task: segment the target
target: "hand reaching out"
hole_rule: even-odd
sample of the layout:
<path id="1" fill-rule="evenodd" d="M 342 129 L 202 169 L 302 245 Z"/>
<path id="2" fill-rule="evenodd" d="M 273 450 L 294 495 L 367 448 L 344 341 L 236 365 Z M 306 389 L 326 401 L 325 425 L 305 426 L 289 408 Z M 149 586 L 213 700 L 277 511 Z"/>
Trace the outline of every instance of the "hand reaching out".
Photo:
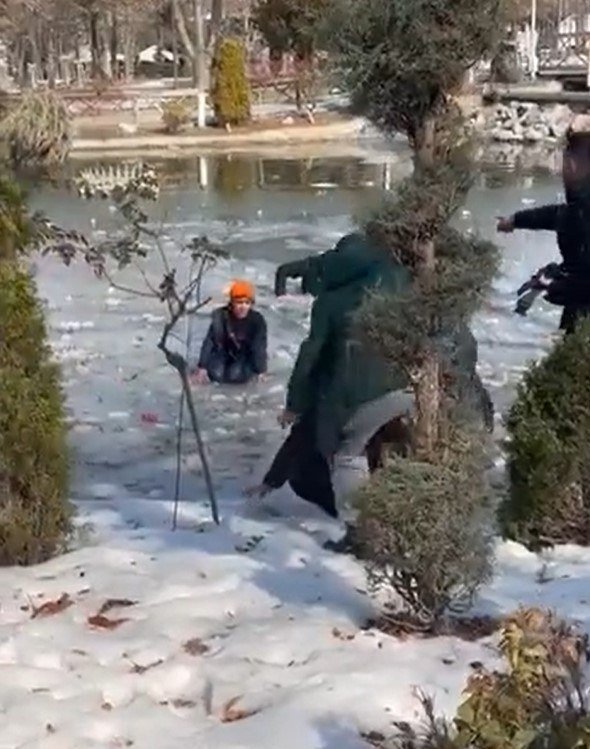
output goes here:
<path id="1" fill-rule="evenodd" d="M 497 231 L 503 233 L 510 233 L 514 231 L 514 219 L 513 215 L 508 217 L 498 217 Z"/>
<path id="2" fill-rule="evenodd" d="M 297 415 L 290 411 L 286 409 L 281 412 L 278 418 L 278 422 L 283 429 L 293 424 L 297 420 Z"/>
<path id="3" fill-rule="evenodd" d="M 191 382 L 197 385 L 203 385 L 208 384 L 209 380 L 206 369 L 198 368 L 191 376 Z"/>

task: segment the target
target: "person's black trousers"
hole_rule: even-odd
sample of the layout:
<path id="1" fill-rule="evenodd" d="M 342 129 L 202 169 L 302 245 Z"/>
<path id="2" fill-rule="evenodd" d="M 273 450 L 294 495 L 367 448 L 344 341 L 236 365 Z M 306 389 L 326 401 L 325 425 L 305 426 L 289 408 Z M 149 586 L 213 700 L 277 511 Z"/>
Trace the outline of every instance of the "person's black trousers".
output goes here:
<path id="1" fill-rule="evenodd" d="M 310 412 L 302 417 L 293 425 L 287 438 L 277 453 L 269 470 L 263 480 L 265 484 L 276 490 L 288 482 L 295 493 L 301 498 L 319 507 L 332 517 L 338 516 L 329 463 L 316 447 L 314 414 Z"/>

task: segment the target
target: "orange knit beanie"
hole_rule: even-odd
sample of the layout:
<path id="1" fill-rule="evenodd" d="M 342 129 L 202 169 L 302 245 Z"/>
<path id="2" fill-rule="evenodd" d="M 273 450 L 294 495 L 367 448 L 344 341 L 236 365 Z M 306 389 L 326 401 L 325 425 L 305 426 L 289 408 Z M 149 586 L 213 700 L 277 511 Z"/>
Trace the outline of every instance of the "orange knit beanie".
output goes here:
<path id="1" fill-rule="evenodd" d="M 229 294 L 230 300 L 247 299 L 253 302 L 255 298 L 255 291 L 254 287 L 250 282 L 243 280 L 233 280 L 229 288 Z"/>

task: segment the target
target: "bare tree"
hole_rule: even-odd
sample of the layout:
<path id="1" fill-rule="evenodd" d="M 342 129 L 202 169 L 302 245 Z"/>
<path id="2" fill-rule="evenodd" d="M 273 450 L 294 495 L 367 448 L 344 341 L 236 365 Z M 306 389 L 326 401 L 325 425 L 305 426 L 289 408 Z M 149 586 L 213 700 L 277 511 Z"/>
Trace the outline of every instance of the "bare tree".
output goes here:
<path id="1" fill-rule="evenodd" d="M 159 193 L 157 175 L 153 169 L 144 165 L 133 165 L 115 169 L 89 169 L 82 172 L 76 182 L 79 194 L 86 199 L 105 198 L 112 200 L 119 215 L 125 222 L 124 232 L 93 245 L 79 235 L 64 234 L 58 243 L 54 239 L 60 232 L 47 221 L 46 228 L 52 239 L 42 250 L 44 254 L 56 251 L 67 266 L 79 255 L 91 267 L 97 278 L 106 280 L 112 287 L 124 293 L 151 299 L 165 306 L 167 318 L 157 345 L 169 364 L 177 371 L 181 386 L 180 423 L 186 406 L 201 461 L 214 523 L 220 523 L 218 507 L 213 482 L 190 384 L 188 359 L 169 345 L 180 321 L 195 313 L 210 301 L 202 293 L 202 279 L 224 253 L 210 244 L 206 237 L 194 237 L 181 246 L 179 257 L 184 260 L 186 273 L 183 279 L 164 248 L 164 237 L 161 229 L 153 229 L 142 207 L 142 202 L 155 200 Z M 118 281 L 115 273 L 126 268 L 135 269 L 140 285 L 128 285 Z M 143 262 L 151 252 L 159 258 L 161 275 L 155 278 L 147 272 Z M 179 495 L 179 482 L 177 481 L 174 502 L 174 528 L 176 524 Z M 182 423 L 178 424 L 178 459 L 179 461 Z"/>
<path id="2" fill-rule="evenodd" d="M 223 13 L 223 0 L 211 0 L 211 8 L 210 21 L 207 29 L 205 22 L 205 13 L 203 0 L 191 0 L 188 4 L 182 0 L 172 0 L 173 16 L 180 40 L 188 57 L 191 61 L 193 74 L 193 84 L 197 91 L 198 106 L 197 125 L 201 128 L 205 127 L 206 121 L 206 94 L 209 87 L 209 70 L 214 48 L 220 29 Z"/>

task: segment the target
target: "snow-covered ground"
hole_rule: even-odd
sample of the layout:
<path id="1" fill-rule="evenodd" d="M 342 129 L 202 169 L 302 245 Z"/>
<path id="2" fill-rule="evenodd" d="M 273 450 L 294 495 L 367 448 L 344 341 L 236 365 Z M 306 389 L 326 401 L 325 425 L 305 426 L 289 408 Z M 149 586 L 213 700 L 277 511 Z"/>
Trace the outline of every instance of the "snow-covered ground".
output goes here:
<path id="1" fill-rule="evenodd" d="M 170 232 L 208 233 L 235 254 L 206 279 L 217 303 L 227 279 L 244 275 L 256 281 L 259 306 L 269 321 L 271 377 L 267 383 L 238 390 L 211 387 L 196 391 L 223 517 L 220 529 L 212 526 L 191 434 L 185 431 L 179 531 L 171 530 L 179 385 L 154 346 L 161 328 L 161 311 L 149 301 L 127 297 L 92 279 L 82 265 L 66 270 L 49 258 L 39 263 L 39 287 L 49 306 L 52 337 L 66 377 L 73 460 L 72 495 L 78 506 L 78 533 L 70 553 L 37 568 L 0 570 L 0 749 L 85 749 L 133 746 L 142 749 L 225 749 L 355 749 L 365 745 L 359 734 L 373 730 L 388 734 L 396 721 L 418 717 L 415 686 L 434 694 L 439 709 L 453 711 L 473 661 L 496 662 L 492 641 L 469 643 L 452 638 L 398 641 L 362 627 L 373 612 L 361 567 L 351 559 L 323 550 L 322 541 L 340 536 L 343 528 L 285 491 L 266 503 L 280 511 L 276 516 L 242 498 L 242 487 L 259 480 L 282 437 L 275 418 L 283 403 L 286 380 L 307 324 L 310 301 L 293 295 L 277 301 L 271 292 L 276 261 L 329 247 L 350 225 L 349 208 L 338 190 L 322 186 L 311 196 L 246 191 L 236 218 L 224 204 L 215 215 L 192 217 L 189 190 L 165 195 L 162 202 L 186 207 L 169 220 Z M 519 235 L 507 238 L 504 266 L 493 297 L 474 326 L 481 346 L 481 371 L 500 408 L 504 408 L 527 361 L 543 352 L 556 325 L 556 311 L 540 308 L 525 320 L 511 316 L 515 287 L 556 253 L 551 236 Z M 495 578 L 479 595 L 475 612 L 496 615 L 526 603 L 550 606 L 587 627 L 590 623 L 590 552 L 571 547 L 541 559 L 512 544 L 498 544 Z M 460 221 L 491 237 L 495 216 L 521 207 L 524 201 L 552 201 L 559 189 L 556 179 L 532 180 L 493 188 L 483 181 L 473 192 Z M 60 205 L 54 199 L 52 217 L 66 225 L 88 208 L 75 202 Z M 208 311 L 197 318 L 197 334 L 204 333 Z M 358 478 L 358 466 L 352 466 L 343 480 Z"/>
<path id="2" fill-rule="evenodd" d="M 387 734 L 394 730 L 394 721 L 420 718 L 414 687 L 420 687 L 435 696 L 438 709 L 453 711 L 472 662 L 496 663 L 496 655 L 490 640 L 471 643 L 449 638 L 421 641 L 397 640 L 361 627 L 372 611 L 360 567 L 351 560 L 322 550 L 316 537 L 326 523 L 319 521 L 253 519 L 241 511 L 227 512 L 221 529 L 213 529 L 202 506 L 185 507 L 182 519 L 185 531 L 168 531 L 169 509 L 162 501 L 111 500 L 80 503 L 81 521 L 93 527 L 81 549 L 34 569 L 0 571 L 0 718 L 1 749 L 99 749 L 114 747 L 173 749 L 192 746 L 208 749 L 275 749 L 278 741 L 286 749 L 360 749 L 366 745 L 359 734 L 374 730 Z M 574 548 L 560 550 L 551 566 L 540 577 L 541 561 L 513 544 L 499 546 L 495 581 L 482 592 L 477 609 L 494 614 L 511 610 L 520 600 L 552 607 L 587 626 L 590 622 L 590 554 Z M 62 612 L 33 615 L 44 604 L 66 595 Z"/>

